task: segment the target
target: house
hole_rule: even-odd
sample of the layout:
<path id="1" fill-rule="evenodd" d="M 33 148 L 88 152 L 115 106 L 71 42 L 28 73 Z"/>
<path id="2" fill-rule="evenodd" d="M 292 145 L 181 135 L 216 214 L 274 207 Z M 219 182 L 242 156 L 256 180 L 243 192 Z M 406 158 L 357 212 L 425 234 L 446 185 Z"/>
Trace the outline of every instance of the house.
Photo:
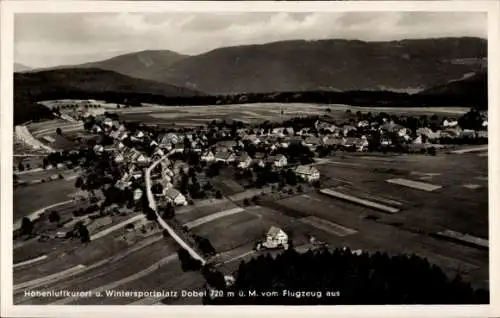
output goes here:
<path id="1" fill-rule="evenodd" d="M 137 201 L 141 199 L 143 195 L 143 191 L 139 188 L 135 189 L 133 193 L 133 197 L 134 201 Z"/>
<path id="2" fill-rule="evenodd" d="M 287 158 L 283 155 L 277 155 L 275 156 L 268 156 L 270 157 L 266 158 L 266 162 L 274 166 L 275 167 L 283 167 L 287 165 Z"/>
<path id="3" fill-rule="evenodd" d="M 202 154 L 200 160 L 206 162 L 212 162 L 216 160 L 216 159 L 213 152 L 209 150 Z"/>
<path id="4" fill-rule="evenodd" d="M 167 201 L 171 202 L 175 205 L 181 206 L 183 205 L 187 205 L 187 201 L 185 197 L 177 190 L 171 187 L 169 188 L 164 189 L 163 193 Z"/>
<path id="5" fill-rule="evenodd" d="M 271 135 L 280 136 L 284 136 L 284 130 L 285 128 L 283 127 L 280 127 L 272 129 L 271 134 Z"/>
<path id="6" fill-rule="evenodd" d="M 344 125 L 342 129 L 342 132 L 344 136 L 347 136 L 351 131 L 355 131 L 358 129 L 354 126 L 350 125 Z"/>
<path id="7" fill-rule="evenodd" d="M 109 128 L 113 126 L 113 120 L 110 118 L 108 117 L 103 120 L 103 125 Z"/>
<path id="8" fill-rule="evenodd" d="M 308 127 L 304 128 L 303 128 L 297 132 L 297 135 L 302 136 L 306 136 L 310 135 L 310 128 L 306 128 Z"/>
<path id="9" fill-rule="evenodd" d="M 370 126 L 370 123 L 366 120 L 362 120 L 358 122 L 357 127 L 360 128 L 365 128 Z"/>
<path id="10" fill-rule="evenodd" d="M 461 132 L 461 130 L 456 127 L 455 128 L 451 128 L 443 129 L 440 133 L 440 138 L 456 138 L 460 136 Z"/>
<path id="11" fill-rule="evenodd" d="M 426 136 L 429 139 L 438 139 L 440 135 L 440 132 L 434 132 L 429 128 L 426 127 L 422 128 L 418 128 L 416 132 L 417 136 L 418 135 Z"/>
<path id="12" fill-rule="evenodd" d="M 160 148 L 156 148 L 154 151 L 153 155 L 157 155 L 157 156 L 161 157 L 165 155 L 164 151 Z"/>
<path id="13" fill-rule="evenodd" d="M 356 138 L 355 143 L 354 141 L 354 146 L 355 146 L 357 151 L 366 151 L 369 145 L 369 143 L 366 137 L 364 136 L 360 137 L 362 138 Z"/>
<path id="14" fill-rule="evenodd" d="M 231 150 L 232 148 L 237 146 L 237 142 L 234 140 L 223 140 L 225 141 L 220 141 L 216 143 L 216 146 L 217 150 L 226 151 Z"/>
<path id="15" fill-rule="evenodd" d="M 480 130 L 476 132 L 477 137 L 480 138 L 488 138 L 488 131 L 486 130 Z"/>
<path id="16" fill-rule="evenodd" d="M 384 146 L 387 146 L 392 145 L 392 139 L 387 136 L 383 135 L 382 135 L 380 139 L 380 144 Z"/>
<path id="17" fill-rule="evenodd" d="M 320 172 L 317 168 L 310 166 L 300 165 L 295 169 L 295 173 L 301 178 L 310 182 L 314 181 L 319 180 L 320 176 Z"/>
<path id="18" fill-rule="evenodd" d="M 452 128 L 458 126 L 458 121 L 454 120 L 451 120 L 445 119 L 442 124 L 443 127 L 448 128 Z"/>
<path id="19" fill-rule="evenodd" d="M 322 144 L 321 139 L 315 136 L 309 136 L 303 141 L 303 145 L 307 146 L 308 147 L 315 147 Z"/>
<path id="20" fill-rule="evenodd" d="M 140 139 L 144 138 L 145 135 L 144 132 L 139 130 L 139 132 L 138 130 L 134 136 L 135 138 Z"/>
<path id="21" fill-rule="evenodd" d="M 241 139 L 244 141 L 248 141 L 253 144 L 256 145 L 260 143 L 261 141 L 258 137 L 257 135 L 253 134 L 251 135 L 246 135 Z"/>
<path id="22" fill-rule="evenodd" d="M 238 168 L 247 169 L 250 165 L 252 162 L 252 158 L 245 152 L 235 158 L 235 160 L 238 164 Z"/>
<path id="23" fill-rule="evenodd" d="M 114 157 L 114 161 L 117 163 L 121 163 L 123 162 L 125 158 L 124 159 L 124 155 L 123 153 L 119 153 Z"/>
<path id="24" fill-rule="evenodd" d="M 263 245 L 268 248 L 274 248 L 282 246 L 287 246 L 288 244 L 288 235 L 281 229 L 277 227 L 273 226 L 272 226 L 266 235 L 266 239 Z"/>
<path id="25" fill-rule="evenodd" d="M 178 141 L 178 142 L 174 144 L 173 151 L 177 153 L 181 153 L 184 152 L 185 148 L 185 145 L 183 141 Z"/>
<path id="26" fill-rule="evenodd" d="M 476 132 L 473 130 L 465 129 L 461 132 L 460 137 L 463 138 L 476 138 Z"/>
<path id="27" fill-rule="evenodd" d="M 102 132 L 102 128 L 98 125 L 96 124 L 91 128 L 93 129 L 91 129 L 93 133 L 100 133 Z"/>
<path id="28" fill-rule="evenodd" d="M 343 145 L 345 141 L 345 139 L 344 138 L 336 137 L 330 137 L 322 140 L 322 145 L 326 147 L 339 147 Z"/>
<path id="29" fill-rule="evenodd" d="M 164 147 L 170 144 L 176 144 L 179 140 L 180 139 L 176 134 L 172 133 L 168 133 L 160 135 L 159 140 L 159 145 L 163 147 Z"/>
<path id="30" fill-rule="evenodd" d="M 224 163 L 234 162 L 235 158 L 234 154 L 227 152 L 217 152 L 215 155 L 215 161 L 220 162 L 226 162 Z"/>
<path id="31" fill-rule="evenodd" d="M 317 120 L 314 125 L 316 130 L 319 131 L 325 130 L 330 132 L 334 132 L 334 131 L 337 127 L 334 125 L 327 122 L 322 122 L 318 120 Z"/>
<path id="32" fill-rule="evenodd" d="M 122 140 L 126 139 L 128 137 L 128 133 L 125 131 L 115 130 L 117 131 L 112 131 L 109 135 L 111 138 L 116 139 L 121 141 Z"/>
<path id="33" fill-rule="evenodd" d="M 98 154 L 102 154 L 104 150 L 104 147 L 102 145 L 98 144 L 93 147 L 93 151 Z"/>
<path id="34" fill-rule="evenodd" d="M 109 137 L 113 138 L 114 139 L 118 139 L 120 135 L 121 132 L 119 131 L 113 131 L 109 133 Z"/>

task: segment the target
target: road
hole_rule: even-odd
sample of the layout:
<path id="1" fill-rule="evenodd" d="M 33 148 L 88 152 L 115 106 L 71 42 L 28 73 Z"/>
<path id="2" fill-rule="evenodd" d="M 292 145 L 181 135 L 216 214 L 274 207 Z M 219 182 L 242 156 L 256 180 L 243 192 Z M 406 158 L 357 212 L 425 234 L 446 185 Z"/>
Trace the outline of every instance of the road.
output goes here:
<path id="1" fill-rule="evenodd" d="M 167 231 L 172 238 L 184 249 L 190 254 L 193 258 L 198 260 L 204 265 L 206 264 L 206 260 L 200 255 L 183 240 L 163 219 L 160 215 L 157 210 L 156 204 L 151 188 L 151 172 L 159 163 L 167 158 L 170 153 L 161 158 L 155 162 L 149 167 L 145 170 L 146 191 L 147 197 L 149 203 L 149 207 L 154 211 L 157 217 L 158 222 L 163 229 Z"/>

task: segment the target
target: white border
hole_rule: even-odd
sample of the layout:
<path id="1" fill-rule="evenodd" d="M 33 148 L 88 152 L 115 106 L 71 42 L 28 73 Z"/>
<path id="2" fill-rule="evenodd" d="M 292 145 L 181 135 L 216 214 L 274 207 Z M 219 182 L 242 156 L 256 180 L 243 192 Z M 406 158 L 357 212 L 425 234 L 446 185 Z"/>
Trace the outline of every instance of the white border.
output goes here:
<path id="1" fill-rule="evenodd" d="M 492 269 L 499 269 L 500 250 L 499 246 L 500 234 L 494 231 L 500 229 L 500 221 L 497 210 L 500 194 L 497 186 L 500 168 L 497 162 L 500 148 L 500 115 L 499 100 L 500 86 L 499 75 L 500 65 L 499 61 L 500 53 L 499 21 L 500 1 L 371 1 L 325 2 L 271 2 L 255 1 L 223 2 L 207 1 L 201 2 L 189 1 L 185 2 L 81 1 L 0 1 L 1 27 L 1 114 L 0 118 L 1 138 L 1 211 L 0 217 L 1 233 L 1 317 L 85 317 L 92 313 L 104 317 L 123 317 L 179 315 L 187 315 L 195 317 L 208 315 L 234 317 L 285 315 L 289 317 L 302 316 L 323 316 L 418 317 L 494 317 L 500 315 L 499 307 L 500 295 L 498 286 L 500 273 Z M 160 11 L 179 12 L 271 12 L 286 11 L 290 12 L 361 11 L 433 11 L 462 12 L 488 12 L 489 130 L 489 183 L 490 278 L 491 306 L 338 306 L 286 307 L 272 306 L 262 307 L 238 306 L 218 308 L 210 306 L 45 306 L 12 306 L 12 212 L 12 150 L 13 114 L 12 110 L 13 92 L 13 21 L 15 12 L 125 12 L 156 12 Z"/>

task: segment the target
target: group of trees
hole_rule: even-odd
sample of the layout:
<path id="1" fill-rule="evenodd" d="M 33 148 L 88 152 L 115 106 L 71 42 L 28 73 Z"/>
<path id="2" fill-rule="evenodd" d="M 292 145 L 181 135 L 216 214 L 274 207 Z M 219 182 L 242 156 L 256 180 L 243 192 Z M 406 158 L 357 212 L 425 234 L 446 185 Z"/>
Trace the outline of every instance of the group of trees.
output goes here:
<path id="1" fill-rule="evenodd" d="M 182 248 L 179 248 L 177 254 L 178 252 L 178 256 L 180 263 L 181 261 L 181 266 L 182 270 L 186 272 L 191 271 L 197 271 L 201 269 L 202 265 L 201 261 L 198 260 L 193 258 L 189 253 L 189 252 Z"/>
<path id="2" fill-rule="evenodd" d="M 201 251 L 201 252 L 207 256 L 211 256 L 215 255 L 216 251 L 212 244 L 211 243 L 207 238 L 197 235 L 193 235 L 194 240 L 196 244 Z"/>
<path id="3" fill-rule="evenodd" d="M 274 259 L 269 255 L 262 255 L 247 262 L 242 262 L 235 274 L 236 280 L 234 285 L 227 289 L 235 292 L 235 297 L 206 298 L 204 303 L 215 305 L 370 305 L 403 304 L 485 304 L 489 302 L 489 291 L 473 289 L 458 276 L 450 280 L 440 268 L 417 256 L 402 255 L 392 256 L 382 253 L 354 255 L 349 249 L 323 250 L 301 254 L 291 248 Z M 301 297 L 283 294 L 283 290 L 321 292 L 322 296 Z M 277 291 L 277 297 L 266 297 L 261 293 Z M 257 291 L 255 296 L 249 295 L 249 291 Z M 327 297 L 327 291 L 333 292 L 332 297 Z M 240 291 L 246 296 L 238 296 Z"/>

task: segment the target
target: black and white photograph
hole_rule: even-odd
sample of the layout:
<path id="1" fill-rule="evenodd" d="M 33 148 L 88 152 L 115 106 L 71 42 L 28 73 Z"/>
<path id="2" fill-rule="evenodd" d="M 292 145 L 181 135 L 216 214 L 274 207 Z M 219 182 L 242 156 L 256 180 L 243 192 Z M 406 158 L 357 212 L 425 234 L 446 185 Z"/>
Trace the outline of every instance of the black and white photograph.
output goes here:
<path id="1" fill-rule="evenodd" d="M 482 9 L 455 11 L 450 3 L 445 10 L 397 10 L 392 3 L 386 10 L 315 10 L 299 5 L 288 10 L 285 3 L 262 10 L 220 10 L 206 3 L 203 11 L 186 6 L 134 11 L 114 5 L 103 10 L 28 10 L 12 13 L 12 38 L 10 57 L 8 75 L 12 91 L 2 95 L 2 124 L 2 140 L 7 134 L 12 152 L 2 150 L 2 205 L 7 199 L 11 210 L 2 208 L 2 247 L 8 239 L 8 265 L 2 264 L 2 275 L 12 276 L 8 298 L 14 308 L 52 308 L 124 305 L 123 311 L 143 306 L 164 309 L 180 306 L 232 305 L 247 306 L 382 305 L 492 305 L 491 206 L 492 114 L 491 84 L 492 72 L 491 40 L 492 3 L 482 3 Z"/>

